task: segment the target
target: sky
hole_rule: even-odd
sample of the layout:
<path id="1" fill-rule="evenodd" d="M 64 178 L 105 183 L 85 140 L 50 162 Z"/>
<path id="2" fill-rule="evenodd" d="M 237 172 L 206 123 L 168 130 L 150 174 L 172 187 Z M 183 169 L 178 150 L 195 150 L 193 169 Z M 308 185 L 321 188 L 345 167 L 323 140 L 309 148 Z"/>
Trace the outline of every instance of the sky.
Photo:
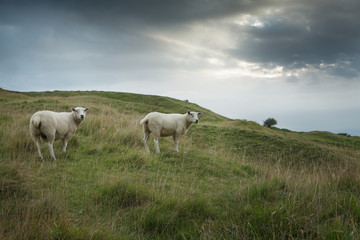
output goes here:
<path id="1" fill-rule="evenodd" d="M 31 1 L 1 0 L 0 5 L 0 87 L 7 90 L 20 91 L 85 90 L 115 91 L 167 96 L 192 102 L 232 119 L 244 119 L 262 124 L 267 118 L 272 117 L 278 121 L 277 127 L 298 131 L 327 131 L 360 136 L 360 1 L 354 0 L 177 0 L 61 1 Z"/>

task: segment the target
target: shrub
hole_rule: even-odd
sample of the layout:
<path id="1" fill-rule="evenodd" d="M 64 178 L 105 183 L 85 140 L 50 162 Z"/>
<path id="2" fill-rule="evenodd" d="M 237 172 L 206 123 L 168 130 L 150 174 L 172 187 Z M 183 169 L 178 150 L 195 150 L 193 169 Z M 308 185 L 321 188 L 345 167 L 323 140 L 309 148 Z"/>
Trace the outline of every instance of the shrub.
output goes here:
<path id="1" fill-rule="evenodd" d="M 276 119 L 272 118 L 269 118 L 265 120 L 263 126 L 269 127 L 270 128 L 275 125 L 277 124 L 277 123 Z"/>

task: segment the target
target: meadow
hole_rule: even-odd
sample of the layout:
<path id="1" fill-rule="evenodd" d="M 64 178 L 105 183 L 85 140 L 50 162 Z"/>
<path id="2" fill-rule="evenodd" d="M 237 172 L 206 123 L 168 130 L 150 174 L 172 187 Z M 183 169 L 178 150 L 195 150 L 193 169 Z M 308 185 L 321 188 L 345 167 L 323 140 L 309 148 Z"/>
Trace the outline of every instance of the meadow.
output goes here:
<path id="1" fill-rule="evenodd" d="M 360 239 L 360 138 L 326 132 L 294 132 L 286 129 L 266 128 L 252 121 L 228 119 L 192 103 L 165 97 L 111 92 L 63 92 L 59 91 L 20 93 L 0 89 L 0 239 L 190 239 Z M 36 148 L 29 134 L 29 120 L 32 114 L 39 110 L 68 111 L 75 106 L 90 107 L 87 117 L 68 144 L 67 153 L 61 155 L 61 142 L 55 142 L 54 148 L 57 161 L 52 161 L 46 144 L 42 142 L 43 162 L 39 161 Z M 142 129 L 139 122 L 150 111 L 185 113 L 188 109 L 203 112 L 199 124 L 193 124 L 186 135 L 180 139 L 179 153 L 174 152 L 172 138 L 160 138 L 161 155 L 156 154 L 151 139 L 149 143 L 151 154 L 146 154 L 142 140 Z"/>

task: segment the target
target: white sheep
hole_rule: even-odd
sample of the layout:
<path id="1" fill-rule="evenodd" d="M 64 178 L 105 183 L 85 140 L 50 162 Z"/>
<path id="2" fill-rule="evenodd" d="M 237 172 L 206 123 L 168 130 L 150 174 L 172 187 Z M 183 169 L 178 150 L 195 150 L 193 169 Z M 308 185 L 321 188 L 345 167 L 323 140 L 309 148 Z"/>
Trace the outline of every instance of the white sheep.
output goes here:
<path id="1" fill-rule="evenodd" d="M 177 153 L 178 151 L 178 145 L 179 137 L 185 134 L 187 130 L 191 125 L 193 123 L 198 123 L 198 116 L 202 114 L 201 112 L 191 112 L 189 111 L 185 114 L 167 114 L 155 112 L 152 112 L 146 115 L 140 122 L 141 125 L 143 125 L 144 137 L 143 139 L 146 151 L 146 152 L 150 152 L 147 142 L 149 138 L 150 133 L 154 133 L 154 142 L 155 148 L 157 153 L 160 153 L 159 145 L 158 142 L 160 137 L 173 136 L 174 142 L 174 148 Z"/>
<path id="2" fill-rule="evenodd" d="M 43 111 L 39 111 L 33 114 L 30 120 L 30 133 L 32 138 L 36 144 L 39 155 L 40 160 L 43 160 L 43 158 L 40 147 L 40 137 L 48 141 L 48 146 L 50 151 L 51 159 L 56 160 L 54 153 L 53 146 L 53 142 L 60 139 L 63 143 L 63 147 L 62 151 L 65 152 L 67 145 L 69 139 L 74 135 L 76 130 L 81 122 L 85 119 L 86 113 L 90 108 L 75 107 L 77 108 L 71 108 L 72 112 L 63 112 Z"/>

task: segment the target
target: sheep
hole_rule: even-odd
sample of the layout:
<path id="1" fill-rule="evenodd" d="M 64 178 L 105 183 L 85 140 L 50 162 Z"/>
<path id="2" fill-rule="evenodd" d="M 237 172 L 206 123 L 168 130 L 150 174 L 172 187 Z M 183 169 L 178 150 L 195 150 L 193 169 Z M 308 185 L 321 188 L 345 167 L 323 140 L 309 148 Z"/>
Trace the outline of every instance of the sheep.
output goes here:
<path id="1" fill-rule="evenodd" d="M 150 133 L 154 133 L 154 142 L 156 153 L 160 153 L 159 145 L 158 142 L 160 137 L 173 136 L 174 144 L 174 150 L 179 153 L 178 147 L 178 143 L 180 135 L 184 135 L 192 123 L 198 123 L 198 117 L 203 113 L 199 112 L 188 112 L 184 114 L 167 114 L 156 112 L 152 112 L 146 115 L 140 122 L 143 127 L 144 137 L 143 139 L 145 147 L 146 152 L 150 152 L 147 142 L 149 138 Z"/>
<path id="2" fill-rule="evenodd" d="M 31 136 L 35 143 L 37 147 L 39 158 L 42 162 L 43 158 L 40 147 L 40 137 L 48 141 L 48 145 L 51 157 L 53 160 L 57 160 L 54 154 L 53 145 L 54 140 L 62 140 L 63 145 L 62 152 L 65 153 L 68 141 L 74 135 L 76 130 L 81 122 L 85 119 L 86 113 L 90 108 L 75 107 L 77 108 L 71 108 L 72 112 L 63 112 L 43 111 L 39 111 L 33 114 L 30 120 L 30 125 L 29 127 Z"/>

